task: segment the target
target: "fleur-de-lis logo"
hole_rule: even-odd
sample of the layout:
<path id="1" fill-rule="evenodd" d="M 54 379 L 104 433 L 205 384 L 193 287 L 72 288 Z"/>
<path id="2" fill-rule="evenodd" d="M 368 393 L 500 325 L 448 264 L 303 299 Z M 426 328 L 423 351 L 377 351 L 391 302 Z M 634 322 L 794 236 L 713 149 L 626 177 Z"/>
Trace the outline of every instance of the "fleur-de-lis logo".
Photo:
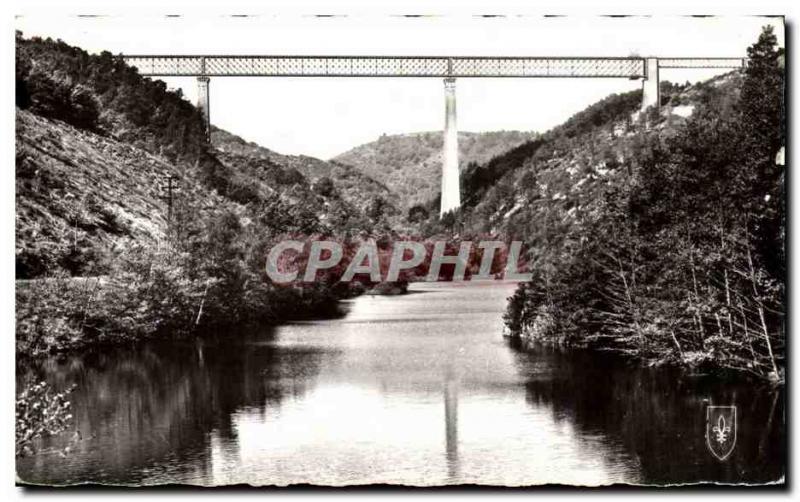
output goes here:
<path id="1" fill-rule="evenodd" d="M 736 415 L 736 406 L 708 406 L 706 409 L 706 443 L 710 451 L 718 460 L 723 461 L 729 457 L 735 447 L 737 430 Z"/>
<path id="2" fill-rule="evenodd" d="M 717 425 L 713 427 L 712 431 L 716 434 L 716 441 L 719 443 L 724 443 L 728 439 L 728 434 L 731 430 L 731 426 L 726 426 L 726 423 L 724 415 L 720 415 L 718 419 Z"/>

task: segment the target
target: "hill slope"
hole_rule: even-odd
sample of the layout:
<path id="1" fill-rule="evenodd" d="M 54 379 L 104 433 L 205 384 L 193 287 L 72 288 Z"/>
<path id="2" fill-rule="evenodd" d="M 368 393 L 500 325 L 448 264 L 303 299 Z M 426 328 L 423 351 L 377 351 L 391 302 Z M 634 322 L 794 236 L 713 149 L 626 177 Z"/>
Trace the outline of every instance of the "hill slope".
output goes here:
<path id="1" fill-rule="evenodd" d="M 126 241 L 137 241 L 153 245 L 166 235 L 167 211 L 159 189 L 166 176 L 179 174 L 175 165 L 160 157 L 124 143 L 19 109 L 16 120 L 16 252 L 18 277 L 36 277 L 63 267 L 75 276 L 92 273 L 104 253 L 125 245 Z M 185 190 L 198 190 L 197 184 Z"/>
<path id="2" fill-rule="evenodd" d="M 363 212 L 374 210 L 375 204 L 382 204 L 386 215 L 398 213 L 392 202 L 397 198 L 384 184 L 380 183 L 353 167 L 335 162 L 327 162 L 313 157 L 302 155 L 283 155 L 251 142 L 246 141 L 239 137 L 220 129 L 214 128 L 212 132 L 212 144 L 219 158 L 230 163 L 247 159 L 256 162 L 261 162 L 279 167 L 284 170 L 286 176 L 292 176 L 298 173 L 312 184 L 318 192 L 327 194 L 334 189 L 345 200 Z"/>
<path id="3" fill-rule="evenodd" d="M 721 113 L 730 114 L 741 84 L 740 74 L 732 73 L 693 85 L 676 85 L 662 81 L 662 107 L 660 113 L 638 114 L 642 91 L 612 95 L 580 112 L 561 125 L 535 139 L 500 155 L 481 165 L 472 165 L 462 176 L 463 217 L 468 221 L 467 226 L 482 231 L 534 236 L 545 227 L 540 221 L 558 221 L 565 226 L 579 226 L 592 217 L 604 202 L 604 194 L 608 187 L 626 183 L 633 172 L 631 162 L 637 162 L 637 156 L 648 141 L 665 141 L 682 130 L 698 108 L 713 106 Z"/>
<path id="4" fill-rule="evenodd" d="M 232 211 L 248 222 L 263 217 L 277 206 L 293 215 L 290 219 L 320 231 L 366 230 L 395 212 L 388 189 L 351 168 L 309 157 L 281 155 L 220 130 L 215 130 L 213 146 L 203 142 L 202 117 L 178 92 L 168 92 L 163 82 L 143 78 L 108 53 L 93 56 L 59 41 L 23 38 L 17 34 L 17 275 L 25 279 L 64 270 L 73 275 L 99 273 L 108 268 L 108 252 L 137 243 L 152 245 L 167 236 L 166 177 L 176 178 L 176 204 L 186 203 L 199 208 Z M 285 230 L 285 221 L 263 222 L 274 231 Z"/>
<path id="5" fill-rule="evenodd" d="M 441 132 L 424 132 L 408 134 L 383 136 L 377 140 L 354 148 L 333 158 L 335 162 L 350 165 L 374 179 L 385 185 L 397 195 L 399 204 L 406 208 L 418 203 L 426 202 L 437 195 L 440 190 L 441 168 L 441 157 L 443 137 Z M 499 131 L 482 133 L 459 132 L 459 161 L 462 171 L 471 163 L 483 163 L 500 154 L 534 137 L 536 134 L 516 131 Z"/>
<path id="6" fill-rule="evenodd" d="M 16 221 L 17 351 L 22 354 L 37 354 L 94 344 L 127 342 L 158 335 L 175 336 L 215 326 L 252 321 L 272 322 L 335 310 L 336 300 L 349 293 L 332 272 L 311 285 L 284 288 L 265 279 L 266 251 L 286 234 L 313 236 L 334 234 L 343 239 L 385 231 L 395 210 L 386 188 L 350 168 L 307 157 L 280 156 L 222 131 L 215 131 L 216 146 L 206 143 L 201 114 L 177 92 L 168 91 L 164 82 L 147 79 L 107 52 L 95 56 L 59 41 L 23 38 L 18 32 L 16 51 Z M 165 186 L 170 177 L 174 186 L 171 219 L 168 211 Z"/>

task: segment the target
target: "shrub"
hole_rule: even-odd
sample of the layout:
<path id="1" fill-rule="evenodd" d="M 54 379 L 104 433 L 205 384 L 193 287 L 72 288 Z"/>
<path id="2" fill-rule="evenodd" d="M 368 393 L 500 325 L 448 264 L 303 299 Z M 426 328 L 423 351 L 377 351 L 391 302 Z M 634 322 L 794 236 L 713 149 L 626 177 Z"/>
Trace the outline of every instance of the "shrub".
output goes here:
<path id="1" fill-rule="evenodd" d="M 36 444 L 38 440 L 56 435 L 67 429 L 72 419 L 70 412 L 71 404 L 67 399 L 71 391 L 57 392 L 45 382 L 43 381 L 26 387 L 17 397 L 16 404 L 15 437 L 15 452 L 17 457 L 34 454 L 36 450 Z"/>

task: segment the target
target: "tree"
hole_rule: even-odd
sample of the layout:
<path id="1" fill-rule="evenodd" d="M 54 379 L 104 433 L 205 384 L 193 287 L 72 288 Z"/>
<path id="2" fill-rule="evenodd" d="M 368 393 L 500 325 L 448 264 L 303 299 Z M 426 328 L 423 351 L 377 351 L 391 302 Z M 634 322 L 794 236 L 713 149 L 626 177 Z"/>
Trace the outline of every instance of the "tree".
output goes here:
<path id="1" fill-rule="evenodd" d="M 368 217 L 374 221 L 378 220 L 384 215 L 387 205 L 386 201 L 380 196 L 375 195 L 371 200 L 367 208 L 366 213 Z"/>
<path id="2" fill-rule="evenodd" d="M 429 212 L 424 205 L 418 204 L 411 207 L 408 212 L 408 221 L 412 223 L 419 223 L 428 219 L 430 215 Z"/>
<path id="3" fill-rule="evenodd" d="M 748 58 L 744 73 L 745 77 L 742 87 L 740 103 L 741 115 L 741 127 L 746 130 L 748 143 L 762 147 L 758 150 L 764 154 L 774 154 L 785 142 L 784 70 L 780 63 L 784 50 L 777 48 L 777 39 L 771 26 L 765 26 L 756 43 L 747 49 Z"/>
<path id="4" fill-rule="evenodd" d="M 323 176 L 317 180 L 314 186 L 314 190 L 320 195 L 325 196 L 330 196 L 333 192 L 335 187 L 333 182 L 328 176 Z"/>

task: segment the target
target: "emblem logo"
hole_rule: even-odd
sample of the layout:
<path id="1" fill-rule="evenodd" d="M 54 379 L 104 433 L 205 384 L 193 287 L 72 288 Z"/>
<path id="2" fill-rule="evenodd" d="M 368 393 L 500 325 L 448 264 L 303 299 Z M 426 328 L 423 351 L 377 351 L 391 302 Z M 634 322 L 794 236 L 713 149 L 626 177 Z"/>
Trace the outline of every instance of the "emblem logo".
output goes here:
<path id="1" fill-rule="evenodd" d="M 707 406 L 706 411 L 706 443 L 710 451 L 718 460 L 723 461 L 727 459 L 734 449 L 736 442 L 737 429 L 736 410 L 736 406 Z"/>

